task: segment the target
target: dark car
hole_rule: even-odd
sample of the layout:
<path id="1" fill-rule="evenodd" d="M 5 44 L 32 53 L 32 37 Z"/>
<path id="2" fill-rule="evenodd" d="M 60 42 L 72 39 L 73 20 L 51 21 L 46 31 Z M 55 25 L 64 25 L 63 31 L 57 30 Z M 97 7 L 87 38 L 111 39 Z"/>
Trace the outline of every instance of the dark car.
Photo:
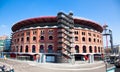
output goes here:
<path id="1" fill-rule="evenodd" d="M 116 67 L 116 68 L 120 68 L 120 59 L 117 59 L 114 64 Z"/>

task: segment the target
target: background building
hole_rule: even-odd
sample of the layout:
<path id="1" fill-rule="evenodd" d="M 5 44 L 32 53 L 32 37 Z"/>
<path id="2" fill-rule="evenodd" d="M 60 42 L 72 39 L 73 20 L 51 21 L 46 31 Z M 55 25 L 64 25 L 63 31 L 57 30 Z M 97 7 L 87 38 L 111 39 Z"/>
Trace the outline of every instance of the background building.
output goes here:
<path id="1" fill-rule="evenodd" d="M 3 52 L 9 52 L 10 50 L 11 40 L 12 39 L 8 38 L 8 36 L 0 36 L 0 56 L 2 57 L 3 56 Z"/>
<path id="2" fill-rule="evenodd" d="M 103 28 L 97 23 L 87 19 L 72 17 L 73 14 L 71 13 L 67 15 L 61 12 L 60 12 L 56 15 L 58 16 L 50 16 L 34 18 L 24 20 L 17 23 L 13 25 L 12 30 L 13 31 L 12 38 L 11 53 L 12 51 L 11 57 L 16 57 L 20 58 L 24 56 L 28 58 L 28 59 L 32 59 L 35 60 L 39 58 L 41 62 L 68 62 L 72 59 L 75 58 L 75 60 L 83 60 L 84 56 L 87 60 L 89 54 L 95 55 L 99 55 L 103 54 L 103 45 L 102 34 Z"/>

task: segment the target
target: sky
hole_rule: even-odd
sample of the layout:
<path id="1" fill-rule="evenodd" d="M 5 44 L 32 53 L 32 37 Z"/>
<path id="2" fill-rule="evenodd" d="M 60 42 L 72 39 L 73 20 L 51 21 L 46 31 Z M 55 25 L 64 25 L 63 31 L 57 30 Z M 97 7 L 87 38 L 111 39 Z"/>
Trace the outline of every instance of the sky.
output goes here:
<path id="1" fill-rule="evenodd" d="M 10 36 L 12 32 L 11 27 L 16 23 L 22 20 L 30 18 L 45 16 L 56 16 L 59 11 L 64 11 L 62 12 L 69 13 L 71 11 L 73 12 L 74 16 L 76 16 L 86 18 L 94 21 L 98 23 L 102 26 L 105 24 L 106 24 L 110 27 L 107 27 L 112 30 L 113 38 L 113 43 L 116 44 L 120 44 L 120 34 L 119 30 L 120 26 L 120 0 L 0 0 L 0 36 L 5 35 L 6 35 Z"/>

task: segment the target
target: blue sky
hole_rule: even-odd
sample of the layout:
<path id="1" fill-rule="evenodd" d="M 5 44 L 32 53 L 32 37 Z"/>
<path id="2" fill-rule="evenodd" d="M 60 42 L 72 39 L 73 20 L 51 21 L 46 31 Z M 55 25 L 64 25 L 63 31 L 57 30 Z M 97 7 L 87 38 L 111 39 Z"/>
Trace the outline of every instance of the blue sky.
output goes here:
<path id="1" fill-rule="evenodd" d="M 110 29 L 112 29 L 113 33 L 114 44 L 120 44 L 120 36 L 119 32 L 120 20 L 120 0 L 0 0 L 0 36 L 3 35 L 10 35 L 12 31 L 11 30 L 12 25 L 19 21 L 29 18 L 44 16 L 56 16 L 59 11 L 62 11 L 68 13 L 70 11 L 71 11 L 75 14 L 73 15 L 76 16 L 87 18 L 97 22 L 101 24 L 100 25 L 108 24 Z"/>

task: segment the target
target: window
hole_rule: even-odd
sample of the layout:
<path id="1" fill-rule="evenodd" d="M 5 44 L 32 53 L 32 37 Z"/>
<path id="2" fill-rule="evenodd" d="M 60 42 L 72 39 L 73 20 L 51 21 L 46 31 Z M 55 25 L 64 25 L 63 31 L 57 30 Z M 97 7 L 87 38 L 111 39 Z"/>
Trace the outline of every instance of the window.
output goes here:
<path id="1" fill-rule="evenodd" d="M 32 47 L 32 53 L 35 53 L 36 46 L 34 44 Z"/>
<path id="2" fill-rule="evenodd" d="M 38 32 L 36 30 L 33 30 L 33 35 L 34 35 Z"/>
<path id="3" fill-rule="evenodd" d="M 17 37 L 21 36 L 19 35 L 18 33 Z"/>
<path id="4" fill-rule="evenodd" d="M 28 45 L 26 45 L 25 53 L 26 52 L 28 52 Z"/>
<path id="5" fill-rule="evenodd" d="M 42 45 L 40 45 L 39 51 L 40 53 L 44 53 L 44 46 Z"/>
<path id="6" fill-rule="evenodd" d="M 84 53 L 88 52 L 86 50 L 86 46 L 83 46 L 83 53 Z"/>
<path id="7" fill-rule="evenodd" d="M 75 47 L 75 53 L 79 53 L 79 46 L 77 44 Z"/>
<path id="8" fill-rule="evenodd" d="M 18 37 L 17 42 L 19 42 L 19 38 Z"/>
<path id="9" fill-rule="evenodd" d="M 76 41 L 78 41 L 78 37 L 76 35 L 75 40 Z"/>
<path id="10" fill-rule="evenodd" d="M 49 34 L 53 34 L 53 30 L 49 30 L 48 33 Z"/>
<path id="11" fill-rule="evenodd" d="M 96 36 L 99 38 L 99 35 Z"/>
<path id="12" fill-rule="evenodd" d="M 103 52 L 103 48 L 101 47 L 101 52 Z M 119 53 L 117 52 L 117 53 Z M 117 50 L 118 51 L 118 50 Z"/>
<path id="13" fill-rule="evenodd" d="M 21 36 L 24 36 L 24 33 L 21 33 Z"/>
<path id="14" fill-rule="evenodd" d="M 40 39 L 43 40 L 44 40 L 44 36 L 41 36 Z"/>
<path id="15" fill-rule="evenodd" d="M 100 42 L 101 44 L 101 39 Z"/>
<path id="16" fill-rule="evenodd" d="M 82 35 L 85 35 L 85 32 L 82 32 Z"/>
<path id="17" fill-rule="evenodd" d="M 99 44 L 99 39 L 97 41 Z"/>
<path id="18" fill-rule="evenodd" d="M 52 53 L 53 51 L 53 47 L 54 46 L 50 45 L 48 47 L 48 53 Z"/>
<path id="19" fill-rule="evenodd" d="M 94 37 L 94 42 L 96 42 L 96 39 Z"/>
<path id="20" fill-rule="evenodd" d="M 78 31 L 75 31 L 74 34 L 78 35 Z"/>
<path id="21" fill-rule="evenodd" d="M 26 35 L 30 35 L 30 32 L 26 32 Z"/>
<path id="22" fill-rule="evenodd" d="M 33 41 L 37 40 L 36 39 L 35 35 L 33 38 Z"/>
<path id="23" fill-rule="evenodd" d="M 16 48 L 16 52 L 18 52 L 19 47 L 17 45 Z"/>
<path id="24" fill-rule="evenodd" d="M 53 36 L 49 36 L 49 40 L 53 40 Z"/>
<path id="25" fill-rule="evenodd" d="M 85 37 L 82 37 L 82 41 L 85 41 Z"/>
<path id="26" fill-rule="evenodd" d="M 45 34 L 44 30 L 41 30 L 41 35 Z"/>
<path id="27" fill-rule="evenodd" d="M 89 36 L 91 36 L 91 33 L 88 33 Z"/>
<path id="28" fill-rule="evenodd" d="M 100 54 L 100 47 L 98 47 L 98 51 Z"/>
<path id="29" fill-rule="evenodd" d="M 89 42 L 91 42 L 91 38 L 89 38 Z"/>
<path id="30" fill-rule="evenodd" d="M 97 47 L 95 45 L 94 50 L 94 52 L 97 53 Z"/>
<path id="31" fill-rule="evenodd" d="M 29 41 L 29 37 L 27 37 L 27 41 Z"/>
<path id="32" fill-rule="evenodd" d="M 89 52 L 92 53 L 92 46 L 89 46 Z"/>
<path id="33" fill-rule="evenodd" d="M 21 41 L 24 41 L 24 38 L 21 38 Z"/>
<path id="34" fill-rule="evenodd" d="M 22 45 L 20 48 L 20 52 L 22 52 Z"/>
<path id="35" fill-rule="evenodd" d="M 97 37 L 95 36 L 97 35 L 93 34 L 94 37 Z"/>
<path id="36" fill-rule="evenodd" d="M 16 39 L 14 39 L 15 44 L 16 43 Z"/>

